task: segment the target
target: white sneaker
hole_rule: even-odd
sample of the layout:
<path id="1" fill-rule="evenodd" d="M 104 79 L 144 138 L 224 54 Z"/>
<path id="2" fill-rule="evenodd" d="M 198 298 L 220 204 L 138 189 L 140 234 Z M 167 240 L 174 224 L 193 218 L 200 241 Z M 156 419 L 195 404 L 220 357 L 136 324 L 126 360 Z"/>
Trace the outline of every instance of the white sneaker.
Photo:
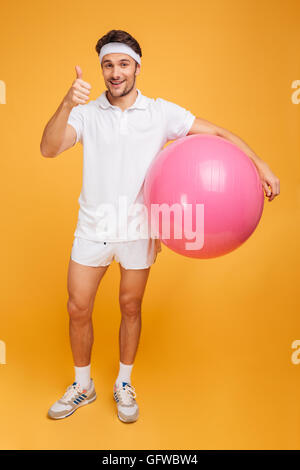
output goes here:
<path id="1" fill-rule="evenodd" d="M 121 421 L 126 423 L 133 422 L 137 420 L 139 415 L 139 408 L 137 404 L 135 399 L 136 395 L 135 389 L 130 384 L 126 382 L 122 382 L 122 384 L 117 385 L 116 383 L 114 384 L 113 393 L 114 398 L 117 404 L 118 413 L 118 417 Z"/>
<path id="2" fill-rule="evenodd" d="M 70 415 L 75 412 L 77 408 L 88 404 L 92 402 L 97 398 L 95 390 L 94 383 L 92 379 L 90 379 L 90 384 L 88 389 L 84 389 L 76 382 L 69 386 L 66 391 L 62 398 L 55 402 L 52 406 L 48 411 L 48 416 L 53 419 L 59 419 L 64 418 Z"/>

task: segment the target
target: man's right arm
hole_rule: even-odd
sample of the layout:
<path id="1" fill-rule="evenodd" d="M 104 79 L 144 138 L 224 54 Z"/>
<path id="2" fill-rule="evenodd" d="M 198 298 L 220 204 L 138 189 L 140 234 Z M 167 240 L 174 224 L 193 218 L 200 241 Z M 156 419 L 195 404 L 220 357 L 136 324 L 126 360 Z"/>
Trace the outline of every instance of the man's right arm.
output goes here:
<path id="1" fill-rule="evenodd" d="M 76 131 L 71 125 L 67 123 L 71 110 L 63 100 L 62 102 L 57 110 L 45 127 L 40 145 L 40 149 L 41 153 L 44 157 L 54 157 L 75 144 L 76 140 Z"/>
<path id="2" fill-rule="evenodd" d="M 47 124 L 44 130 L 40 145 L 41 154 L 45 157 L 54 157 L 71 147 L 75 144 L 77 135 L 74 127 L 68 124 L 68 119 L 72 109 L 79 104 L 84 104 L 88 101 L 91 85 L 81 79 L 82 75 L 82 72 L 79 66 L 75 66 L 77 77 L 55 113 Z"/>

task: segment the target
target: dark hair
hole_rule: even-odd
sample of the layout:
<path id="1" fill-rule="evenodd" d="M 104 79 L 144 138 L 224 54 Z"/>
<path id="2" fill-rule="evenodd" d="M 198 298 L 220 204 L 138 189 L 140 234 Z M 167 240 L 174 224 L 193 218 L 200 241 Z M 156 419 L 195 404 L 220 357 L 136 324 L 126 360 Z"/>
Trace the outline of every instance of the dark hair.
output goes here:
<path id="1" fill-rule="evenodd" d="M 142 53 L 141 48 L 139 44 L 130 34 L 125 31 L 121 30 L 110 30 L 109 32 L 99 39 L 97 43 L 95 48 L 98 55 L 99 55 L 101 48 L 106 44 L 110 42 L 118 42 L 123 43 L 129 46 L 130 47 L 138 54 L 142 57 Z M 137 67 L 137 62 L 136 65 Z"/>

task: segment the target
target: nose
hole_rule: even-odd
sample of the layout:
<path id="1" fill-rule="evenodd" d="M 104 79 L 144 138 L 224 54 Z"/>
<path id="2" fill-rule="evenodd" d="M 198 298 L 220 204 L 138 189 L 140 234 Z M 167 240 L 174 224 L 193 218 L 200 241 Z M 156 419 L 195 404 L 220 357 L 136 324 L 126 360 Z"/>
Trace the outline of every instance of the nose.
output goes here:
<path id="1" fill-rule="evenodd" d="M 111 72 L 111 78 L 109 79 L 113 80 L 117 80 L 116 81 L 120 79 L 121 78 L 120 69 L 119 67 L 115 66 L 114 66 Z"/>

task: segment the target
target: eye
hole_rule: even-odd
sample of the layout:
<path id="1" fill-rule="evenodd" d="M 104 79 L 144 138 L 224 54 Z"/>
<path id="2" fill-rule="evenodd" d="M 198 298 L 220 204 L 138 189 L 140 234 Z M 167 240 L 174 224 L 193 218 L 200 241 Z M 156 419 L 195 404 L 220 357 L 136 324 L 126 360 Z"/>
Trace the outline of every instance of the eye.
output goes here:
<path id="1" fill-rule="evenodd" d="M 113 64 L 108 64 L 107 63 L 106 68 L 111 66 Z M 120 64 L 126 66 L 129 64 L 125 63 Z"/>

